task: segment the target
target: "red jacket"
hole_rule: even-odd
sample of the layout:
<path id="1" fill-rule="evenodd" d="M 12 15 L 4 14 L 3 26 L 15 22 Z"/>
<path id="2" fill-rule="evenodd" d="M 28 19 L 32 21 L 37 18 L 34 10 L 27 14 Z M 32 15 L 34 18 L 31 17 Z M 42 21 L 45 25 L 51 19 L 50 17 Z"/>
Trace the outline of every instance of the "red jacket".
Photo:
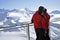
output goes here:
<path id="1" fill-rule="evenodd" d="M 32 20 L 34 23 L 34 27 L 35 29 L 40 28 L 44 28 L 42 29 L 47 30 L 48 29 L 50 16 L 46 13 L 44 13 L 44 19 L 39 13 L 39 11 L 38 11 L 33 15 Z"/>

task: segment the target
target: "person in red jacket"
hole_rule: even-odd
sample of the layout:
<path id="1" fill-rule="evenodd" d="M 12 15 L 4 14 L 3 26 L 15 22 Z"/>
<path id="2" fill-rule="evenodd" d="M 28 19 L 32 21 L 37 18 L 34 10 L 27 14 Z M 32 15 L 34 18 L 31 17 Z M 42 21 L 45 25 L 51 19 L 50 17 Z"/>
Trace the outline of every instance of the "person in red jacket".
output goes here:
<path id="1" fill-rule="evenodd" d="M 47 9 L 45 9 L 44 13 L 45 13 L 46 18 L 46 22 L 45 26 L 46 24 L 46 29 L 48 30 L 44 31 L 47 33 L 45 33 L 46 37 L 46 40 L 50 40 L 49 33 L 49 24 L 50 16 L 47 12 Z"/>
<path id="2" fill-rule="evenodd" d="M 48 35 L 47 37 L 47 35 L 49 28 L 49 21 L 50 17 L 46 11 L 46 9 L 42 6 L 40 6 L 38 10 L 39 11 L 35 11 L 37 12 L 33 15 L 32 19 L 32 23 L 34 23 L 34 27 L 36 32 L 36 36 L 37 36 L 36 40 L 48 40 L 46 39 L 50 36 Z"/>

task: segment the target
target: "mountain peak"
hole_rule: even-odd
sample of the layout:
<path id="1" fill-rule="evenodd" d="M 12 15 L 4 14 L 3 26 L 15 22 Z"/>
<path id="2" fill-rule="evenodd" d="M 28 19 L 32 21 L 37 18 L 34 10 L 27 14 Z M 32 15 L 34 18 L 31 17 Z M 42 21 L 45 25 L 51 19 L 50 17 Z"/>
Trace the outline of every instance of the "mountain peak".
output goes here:
<path id="1" fill-rule="evenodd" d="M 50 13 L 54 14 L 60 14 L 60 11 L 59 10 L 55 10 Z"/>
<path id="2" fill-rule="evenodd" d="M 20 11 L 28 11 L 30 9 L 27 8 L 23 8 L 25 9 L 20 9 Z"/>

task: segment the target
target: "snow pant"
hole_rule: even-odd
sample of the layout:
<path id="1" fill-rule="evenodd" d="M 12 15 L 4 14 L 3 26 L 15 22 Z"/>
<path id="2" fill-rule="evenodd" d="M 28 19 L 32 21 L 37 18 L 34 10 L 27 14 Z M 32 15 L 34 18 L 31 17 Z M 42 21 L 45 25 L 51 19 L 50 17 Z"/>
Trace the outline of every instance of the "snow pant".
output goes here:
<path id="1" fill-rule="evenodd" d="M 49 29 L 48 29 L 45 34 L 46 34 L 46 40 L 50 40 L 49 33 Z"/>
<path id="2" fill-rule="evenodd" d="M 45 36 L 45 32 L 44 29 L 40 28 L 36 28 L 38 29 L 35 29 L 36 35 L 36 40 L 46 40 Z"/>

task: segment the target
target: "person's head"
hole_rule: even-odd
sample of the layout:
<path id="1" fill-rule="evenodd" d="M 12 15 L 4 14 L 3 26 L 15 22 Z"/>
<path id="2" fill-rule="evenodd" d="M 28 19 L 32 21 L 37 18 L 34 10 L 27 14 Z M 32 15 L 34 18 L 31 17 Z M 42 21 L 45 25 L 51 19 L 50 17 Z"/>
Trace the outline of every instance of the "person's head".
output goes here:
<path id="1" fill-rule="evenodd" d="M 42 13 L 42 12 L 44 8 L 43 6 L 40 6 L 38 10 Z"/>
<path id="2" fill-rule="evenodd" d="M 42 13 L 43 15 L 44 11 L 46 11 L 44 7 L 42 6 L 40 6 L 38 10 L 39 10 L 41 15 Z"/>
<path id="3" fill-rule="evenodd" d="M 44 12 L 47 12 L 47 9 L 45 7 Z"/>

